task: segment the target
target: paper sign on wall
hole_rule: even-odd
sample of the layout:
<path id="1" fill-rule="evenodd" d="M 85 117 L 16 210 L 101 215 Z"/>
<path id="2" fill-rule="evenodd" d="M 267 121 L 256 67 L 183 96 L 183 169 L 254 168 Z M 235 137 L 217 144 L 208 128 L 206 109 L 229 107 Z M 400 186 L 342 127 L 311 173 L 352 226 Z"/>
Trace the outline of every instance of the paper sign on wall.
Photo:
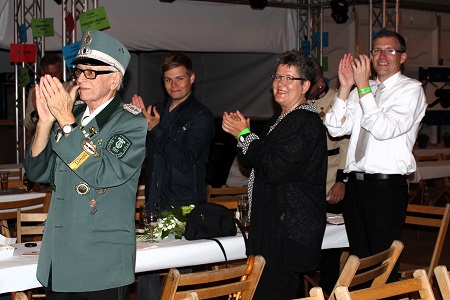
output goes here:
<path id="1" fill-rule="evenodd" d="M 71 12 L 68 12 L 64 20 L 65 20 L 66 28 L 66 29 L 68 33 L 72 33 L 75 27 L 75 21 Z"/>
<path id="2" fill-rule="evenodd" d="M 67 65 L 71 67 L 72 66 L 72 62 L 75 58 L 78 53 L 81 43 L 80 41 L 73 43 L 63 47 L 62 48 L 63 55 Z"/>
<path id="3" fill-rule="evenodd" d="M 39 37 L 54 36 L 53 18 L 38 18 L 36 19 L 32 19 L 32 29 L 33 37 Z"/>
<path id="4" fill-rule="evenodd" d="M 35 63 L 36 61 L 36 54 L 37 48 L 35 44 L 10 44 L 10 62 L 15 63 L 25 62 L 26 63 Z"/>
<path id="5" fill-rule="evenodd" d="M 20 87 L 22 88 L 27 86 L 30 82 L 30 77 L 27 68 L 21 68 L 20 71 L 19 77 Z"/>
<path id="6" fill-rule="evenodd" d="M 103 6 L 98 8 L 97 8 L 86 12 L 79 15 L 80 24 L 83 31 L 87 30 L 88 29 L 95 29 L 100 30 L 111 27 L 104 7 Z"/>
<path id="7" fill-rule="evenodd" d="M 18 31 L 19 39 L 20 43 L 26 43 L 27 41 L 27 30 L 25 22 L 18 27 Z"/>

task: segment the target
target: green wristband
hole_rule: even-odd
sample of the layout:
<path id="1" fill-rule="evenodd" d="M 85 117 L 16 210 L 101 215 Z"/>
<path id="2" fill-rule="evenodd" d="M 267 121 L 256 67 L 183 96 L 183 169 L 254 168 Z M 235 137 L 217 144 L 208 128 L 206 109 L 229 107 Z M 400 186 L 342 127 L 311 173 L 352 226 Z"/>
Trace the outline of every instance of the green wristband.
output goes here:
<path id="1" fill-rule="evenodd" d="M 250 129 L 248 128 L 246 128 L 240 132 L 237 137 L 239 139 L 242 135 L 246 134 L 251 133 Z"/>
<path id="2" fill-rule="evenodd" d="M 358 90 L 358 94 L 361 94 L 359 95 L 366 93 L 371 92 L 371 88 L 372 87 L 368 86 L 362 89 Z"/>

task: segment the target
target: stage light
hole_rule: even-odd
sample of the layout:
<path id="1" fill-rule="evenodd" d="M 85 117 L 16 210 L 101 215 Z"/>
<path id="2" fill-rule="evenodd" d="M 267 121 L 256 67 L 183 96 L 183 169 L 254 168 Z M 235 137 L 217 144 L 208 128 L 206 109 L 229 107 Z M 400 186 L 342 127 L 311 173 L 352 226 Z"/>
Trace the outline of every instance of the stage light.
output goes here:
<path id="1" fill-rule="evenodd" d="M 61 5 L 62 1 L 63 0 L 55 0 L 53 1 L 59 5 Z"/>
<path id="2" fill-rule="evenodd" d="M 348 20 L 348 5 L 346 1 L 347 0 L 331 0 L 330 3 L 332 11 L 331 17 L 335 20 L 335 22 L 339 24 L 344 23 Z"/>
<path id="3" fill-rule="evenodd" d="M 252 9 L 261 9 L 265 8 L 265 7 L 267 4 L 267 0 L 250 0 L 250 5 Z"/>

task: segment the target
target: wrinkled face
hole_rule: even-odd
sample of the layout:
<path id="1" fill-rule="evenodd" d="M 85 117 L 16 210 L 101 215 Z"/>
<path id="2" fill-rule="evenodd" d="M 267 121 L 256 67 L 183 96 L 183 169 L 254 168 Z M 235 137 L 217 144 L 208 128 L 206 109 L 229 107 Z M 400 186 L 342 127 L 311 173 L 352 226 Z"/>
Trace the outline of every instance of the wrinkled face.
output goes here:
<path id="1" fill-rule="evenodd" d="M 40 72 L 41 76 L 46 75 L 50 75 L 51 77 L 55 77 L 59 79 L 61 81 L 63 80 L 62 67 L 61 63 L 54 63 L 56 64 L 51 64 L 46 66 L 42 66 Z"/>
<path id="2" fill-rule="evenodd" d="M 89 107 L 95 108 L 108 101 L 114 96 L 116 89 L 120 82 L 121 78 L 121 73 L 116 71 L 110 72 L 103 74 L 95 74 L 95 71 L 111 71 L 111 68 L 107 66 L 95 66 L 79 64 L 76 67 L 81 71 L 76 80 L 76 81 L 79 86 L 78 92 L 81 100 L 85 101 Z M 91 78 L 94 74 L 96 75 L 95 79 L 87 79 L 86 75 Z"/>
<path id="3" fill-rule="evenodd" d="M 406 53 L 401 53 L 397 52 L 392 55 L 382 51 L 379 55 L 371 55 L 373 66 L 375 70 L 380 81 L 384 81 L 393 75 L 401 70 L 401 65 L 406 61 L 407 55 Z M 373 46 L 373 50 L 378 49 L 384 50 L 389 49 L 399 50 L 400 46 L 398 41 L 393 37 L 384 37 L 375 39 Z"/>
<path id="4" fill-rule="evenodd" d="M 174 68 L 164 72 L 163 77 L 163 81 L 167 92 L 171 98 L 175 101 L 182 102 L 190 95 L 195 78 L 195 73 L 189 76 L 185 67 L 183 65 L 178 67 Z"/>
<path id="5" fill-rule="evenodd" d="M 272 85 L 274 97 L 276 102 L 284 109 L 288 110 L 296 106 L 300 102 L 306 100 L 305 95 L 308 90 L 310 85 L 310 81 L 298 80 L 293 80 L 291 81 L 287 80 L 287 77 L 298 78 L 300 77 L 297 71 L 297 67 L 293 66 L 283 65 L 278 65 L 275 75 L 284 76 L 280 79 L 274 79 Z"/>

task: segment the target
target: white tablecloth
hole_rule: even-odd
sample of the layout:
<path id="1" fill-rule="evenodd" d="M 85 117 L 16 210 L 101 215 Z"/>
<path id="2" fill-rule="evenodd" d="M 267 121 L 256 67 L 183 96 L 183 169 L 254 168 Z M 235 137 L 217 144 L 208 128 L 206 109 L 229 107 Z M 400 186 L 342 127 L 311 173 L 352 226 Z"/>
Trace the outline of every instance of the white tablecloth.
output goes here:
<path id="1" fill-rule="evenodd" d="M 23 170 L 23 164 L 1 164 L 0 166 L 0 170 L 3 171 L 8 171 L 12 172 L 15 171 L 19 171 Z M 9 176 L 9 180 L 17 180 L 21 179 L 19 177 Z"/>
<path id="2" fill-rule="evenodd" d="M 411 183 L 417 183 L 421 180 L 426 180 L 430 179 L 439 178 L 450 177 L 450 160 L 446 160 L 444 161 L 427 161 L 417 162 L 417 168 L 415 172 L 411 174 L 409 178 Z"/>
<path id="3" fill-rule="evenodd" d="M 443 146 L 438 146 L 434 145 L 423 149 L 417 148 L 413 149 L 413 154 L 418 157 L 423 156 L 427 157 L 428 156 L 436 156 L 441 153 L 448 155 L 450 154 L 450 148 L 447 148 Z"/>
<path id="4" fill-rule="evenodd" d="M 224 261 L 224 256 L 216 242 L 209 240 L 198 240 L 194 241 L 178 240 L 164 240 L 155 244 L 137 243 L 136 273 L 147 271 L 211 263 Z M 39 242 L 37 248 L 27 248 L 22 244 L 13 245 L 18 248 L 15 251 L 14 256 L 10 258 L 0 259 L 0 293 L 5 293 L 13 291 L 21 291 L 41 286 L 35 277 L 37 267 L 38 255 L 22 255 L 24 251 L 38 251 L 40 246 Z M 322 246 L 322 249 L 331 248 L 343 248 L 348 247 L 348 242 L 344 225 L 327 225 Z M 245 258 L 245 247 L 243 237 L 239 233 L 238 236 L 218 238 L 224 246 L 228 259 L 233 260 Z"/>
<path id="5" fill-rule="evenodd" d="M 16 194 L 0 195 L 0 203 L 3 202 L 9 202 L 23 200 L 28 200 L 37 198 L 42 197 L 46 195 L 45 193 L 31 192 L 26 192 L 24 193 Z M 35 206 L 26 207 L 21 209 L 24 211 L 31 209 L 42 207 L 42 205 L 37 205 Z M 0 210 L 3 212 L 8 212 L 16 210 L 14 209 L 9 209 L 5 210 Z"/>

